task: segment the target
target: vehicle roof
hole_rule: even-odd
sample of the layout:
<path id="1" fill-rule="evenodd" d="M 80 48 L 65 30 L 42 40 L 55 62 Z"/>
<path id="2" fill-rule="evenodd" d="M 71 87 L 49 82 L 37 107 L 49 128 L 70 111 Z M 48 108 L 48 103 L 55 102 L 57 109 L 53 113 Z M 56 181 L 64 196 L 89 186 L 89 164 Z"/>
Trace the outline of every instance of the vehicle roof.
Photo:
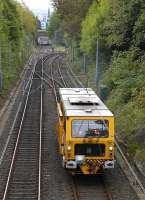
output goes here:
<path id="1" fill-rule="evenodd" d="M 76 117 L 77 116 L 82 116 L 86 117 L 89 116 L 112 117 L 113 115 L 112 113 L 100 99 L 94 91 L 90 88 L 60 88 L 59 91 L 61 101 L 63 104 L 65 115 L 69 117 L 72 116 Z"/>

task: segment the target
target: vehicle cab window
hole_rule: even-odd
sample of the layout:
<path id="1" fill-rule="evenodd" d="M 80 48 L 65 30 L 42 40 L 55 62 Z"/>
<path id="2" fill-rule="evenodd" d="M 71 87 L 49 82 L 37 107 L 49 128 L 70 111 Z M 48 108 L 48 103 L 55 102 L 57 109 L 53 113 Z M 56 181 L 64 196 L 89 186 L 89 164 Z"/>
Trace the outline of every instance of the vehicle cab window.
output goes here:
<path id="1" fill-rule="evenodd" d="M 109 135 L 109 124 L 108 120 L 73 120 L 72 123 L 72 137 L 77 138 L 107 138 Z"/>

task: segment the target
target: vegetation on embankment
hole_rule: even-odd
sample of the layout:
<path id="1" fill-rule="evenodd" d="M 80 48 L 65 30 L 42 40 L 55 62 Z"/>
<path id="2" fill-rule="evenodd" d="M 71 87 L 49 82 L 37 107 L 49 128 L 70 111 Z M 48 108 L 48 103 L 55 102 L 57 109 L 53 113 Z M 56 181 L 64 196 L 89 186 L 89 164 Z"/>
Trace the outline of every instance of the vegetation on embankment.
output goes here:
<path id="1" fill-rule="evenodd" d="M 23 5 L 20 4 L 14 0 L 1 0 L 0 3 L 0 68 L 2 76 L 2 89 L 1 98 L 8 94 L 9 89 L 12 88 L 16 81 L 22 68 L 22 66 L 30 54 L 33 46 L 33 40 L 34 34 L 36 31 L 36 19 L 28 8 Z"/>
<path id="2" fill-rule="evenodd" d="M 145 0 L 102 0 L 98 1 L 94 0 L 86 1 L 87 0 L 71 1 L 72 0 L 63 1 L 53 0 L 56 9 L 55 14 L 56 26 L 49 26 L 49 33 L 56 36 L 56 32 L 61 29 L 64 34 L 66 45 L 75 51 L 75 62 L 81 66 L 77 66 L 77 70 L 81 72 L 82 64 L 82 55 L 85 54 L 91 60 L 91 64 L 88 64 L 88 71 L 89 77 L 94 77 L 95 67 L 95 63 L 96 41 L 99 40 L 99 65 L 101 69 L 101 79 L 100 84 L 107 85 L 108 95 L 106 102 L 111 110 L 115 113 L 117 131 L 119 138 L 123 140 L 127 147 L 128 152 L 133 156 L 136 155 L 140 159 L 145 150 L 144 144 L 145 142 Z"/>

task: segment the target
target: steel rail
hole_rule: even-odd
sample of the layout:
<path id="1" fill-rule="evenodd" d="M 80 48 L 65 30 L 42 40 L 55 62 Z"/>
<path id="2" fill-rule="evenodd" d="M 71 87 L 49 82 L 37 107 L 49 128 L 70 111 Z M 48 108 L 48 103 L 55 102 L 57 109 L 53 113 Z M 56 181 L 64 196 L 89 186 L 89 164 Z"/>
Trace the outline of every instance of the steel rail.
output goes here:
<path id="1" fill-rule="evenodd" d="M 52 84 L 51 84 L 46 80 L 45 80 L 43 76 L 44 83 L 45 81 L 52 89 L 54 93 L 56 104 L 58 101 L 58 99 L 56 89 L 55 82 L 59 83 L 58 82 L 58 81 L 55 80 L 53 74 L 53 66 L 54 62 L 58 57 L 59 59 L 59 55 L 57 54 L 53 54 L 54 58 L 53 56 L 52 59 L 50 63 L 49 62 L 50 68 L 50 76 L 48 80 L 51 80 L 52 82 Z M 39 78 L 43 78 L 36 72 L 35 72 Z M 47 61 L 48 57 L 43 61 L 43 64 Z M 45 74 L 43 70 L 43 75 L 46 75 L 46 72 Z"/>
<path id="2" fill-rule="evenodd" d="M 53 80 L 61 87 L 63 87 L 62 83 L 55 79 Z M 52 81 L 52 77 L 51 77 L 46 73 L 43 74 L 48 78 L 49 81 L 51 79 Z"/>
<path id="3" fill-rule="evenodd" d="M 24 92 L 23 92 L 24 94 L 27 89 L 31 80 L 31 78 L 34 74 L 35 72 L 39 77 L 39 75 L 35 70 L 35 68 L 37 64 L 41 59 L 40 59 L 36 61 L 35 62 L 33 69 L 31 73 L 30 78 L 26 85 L 25 84 Z M 50 58 L 48 57 L 54 54 L 49 54 L 45 56 L 44 62 L 48 59 Z M 30 56 L 28 63 L 28 65 L 31 65 L 31 61 L 32 59 Z M 30 62 L 30 63 L 29 64 L 29 62 Z"/>
<path id="4" fill-rule="evenodd" d="M 72 75 L 78 84 L 80 86 L 78 87 L 85 88 L 84 84 L 80 81 L 73 71 L 69 65 L 68 63 L 67 67 Z"/>
<path id="5" fill-rule="evenodd" d="M 53 87 L 47 80 L 43 78 L 43 81 L 48 84 L 52 89 Z M 41 80 L 42 78 L 36 71 L 35 73 Z"/>
<path id="6" fill-rule="evenodd" d="M 8 146 L 8 144 L 10 140 L 10 138 L 12 134 L 18 117 L 18 115 L 22 106 L 22 102 L 21 100 L 18 106 L 18 107 L 14 120 L 10 129 L 10 130 L 6 143 L 2 152 L 2 154 L 0 158 L 0 165 L 1 165 L 6 151 Z M 22 98 L 23 96 L 24 98 L 24 95 L 29 85 L 31 80 L 34 73 L 34 70 L 36 63 L 35 63 L 31 73 L 30 76 L 30 77 L 25 88 L 24 89 Z M 30 61 L 31 63 L 31 59 L 29 59 L 28 64 L 28 66 Z"/>
<path id="7" fill-rule="evenodd" d="M 102 183 L 104 186 L 105 190 L 108 200 L 113 200 L 113 198 L 109 190 L 108 191 L 108 187 L 103 178 L 102 176 L 101 178 Z"/>
<path id="8" fill-rule="evenodd" d="M 63 84 L 66 88 L 67 84 L 66 85 L 65 81 L 63 77 L 60 69 L 60 64 L 58 59 L 58 66 L 57 64 L 58 70 L 58 72 L 62 81 L 62 83 L 54 78 L 54 75 L 52 79 L 52 74 L 51 72 L 51 76 L 47 75 L 49 74 L 44 73 L 45 76 L 52 81 L 56 82 L 60 87 L 63 87 Z M 55 55 L 55 56 L 51 62 L 50 65 L 53 65 L 55 60 L 60 58 L 60 55 L 57 53 L 53 55 Z M 52 70 L 50 71 L 52 72 Z"/>
<path id="9" fill-rule="evenodd" d="M 60 60 L 59 63 L 59 65 L 58 65 L 60 76 L 63 82 L 64 82 L 64 86 L 66 87 L 70 87 L 71 88 L 73 83 L 74 86 L 77 87 L 77 85 L 74 80 L 73 78 L 72 80 L 72 75 L 71 77 L 69 71 L 68 73 L 68 68 L 65 68 L 65 69 L 67 72 L 68 76 L 70 79 L 72 83 L 72 84 L 71 85 L 70 81 L 69 84 L 66 82 L 62 74 L 61 67 L 60 67 L 62 64 L 62 62 L 60 66 Z M 60 57 L 62 60 L 64 57 L 63 58 L 61 54 Z"/>
<path id="10" fill-rule="evenodd" d="M 14 163 L 15 158 L 18 145 L 21 132 L 24 119 L 28 103 L 29 96 L 31 89 L 33 80 L 34 72 L 31 78 L 30 84 L 28 92 L 26 99 L 26 100 L 23 112 L 21 121 L 19 129 L 17 138 L 13 154 L 11 162 L 9 171 L 7 180 L 4 193 L 3 198 L 3 200 L 7 199 L 6 198 L 7 193 L 10 180 L 11 176 Z M 36 66 L 35 67 L 36 69 Z"/>
<path id="11" fill-rule="evenodd" d="M 29 97 L 31 95 L 31 91 L 34 75 L 36 72 L 35 73 L 37 63 L 40 62 L 41 59 L 39 59 L 35 64 L 31 73 L 30 78 L 26 85 L 25 86 L 23 94 L 23 97 L 27 90 L 28 92 L 26 98 L 23 111 L 19 128 L 13 153 L 7 178 L 2 199 L 5 200 L 6 200 L 7 195 L 10 181 L 12 174 L 13 169 L 16 155 L 19 143 L 21 132 L 25 115 L 27 108 Z M 41 194 L 40 195 L 41 189 L 41 153 L 42 145 L 41 141 L 42 135 L 42 117 L 43 113 L 42 108 L 43 102 L 42 104 L 43 98 L 43 93 L 42 95 L 43 89 L 43 65 L 49 57 L 51 55 L 47 55 L 49 56 L 46 56 L 45 61 L 43 57 L 42 60 L 42 70 L 41 87 L 41 105 L 40 122 L 40 139 L 39 156 L 39 178 L 38 195 L 38 200 L 40 200 Z M 18 114 L 19 112 L 18 112 L 17 112 L 13 125 L 11 129 L 11 133 L 13 132 L 17 119 Z M 18 106 L 19 110 L 20 111 L 20 110 L 22 103 L 21 101 L 19 108 Z M 6 151 L 6 148 L 5 149 Z"/>
<path id="12" fill-rule="evenodd" d="M 54 93 L 56 103 L 58 103 L 58 96 L 57 95 L 55 82 L 53 74 L 53 67 L 54 61 L 58 58 L 60 57 L 58 55 L 54 57 L 49 65 L 50 65 L 50 72 L 52 84 L 52 88 Z"/>
<path id="13" fill-rule="evenodd" d="M 47 81 L 49 80 L 53 81 L 52 80 L 52 76 L 51 78 L 48 74 L 47 75 L 44 71 L 43 69 L 43 77 L 42 77 L 35 71 L 34 73 L 41 79 L 46 83 L 52 88 L 54 87 Z M 45 56 L 45 60 L 43 56 L 43 67 L 44 69 L 44 65 L 46 61 L 50 58 L 50 56 L 57 56 L 58 57 L 57 53 L 52 53 L 50 54 Z M 60 81 L 59 83 L 58 81 L 54 79 L 55 82 L 60 86 L 62 86 Z M 45 79 L 44 76 L 44 75 L 48 77 L 48 80 Z M 57 57 L 53 58 L 55 59 Z"/>
<path id="14" fill-rule="evenodd" d="M 72 187 L 74 198 L 75 200 L 79 200 L 79 195 L 77 186 L 75 177 L 73 177 L 72 183 Z"/>
<path id="15" fill-rule="evenodd" d="M 58 99 L 56 90 L 55 83 L 53 75 L 53 69 L 52 71 L 53 65 L 51 62 L 51 73 L 52 81 L 53 89 L 55 97 L 56 104 L 57 102 L 58 104 Z"/>
<path id="16" fill-rule="evenodd" d="M 51 70 L 50 74 L 51 72 L 51 77 L 53 88 L 55 99 L 56 103 L 58 103 L 58 98 L 56 86 L 54 77 L 53 72 L 53 66 L 54 62 L 56 59 L 60 59 L 60 56 L 58 56 L 54 57 L 54 58 L 50 64 L 51 66 Z M 60 63 L 57 64 L 59 74 L 64 85 L 64 87 L 67 87 L 67 84 L 65 82 L 60 69 Z"/>
<path id="17" fill-rule="evenodd" d="M 68 70 L 69 66 L 67 67 L 66 65 L 66 68 L 67 74 L 69 78 L 74 86 L 74 87 L 78 87 L 78 85 L 74 79 L 69 69 Z"/>
<path id="18" fill-rule="evenodd" d="M 4 200 L 6 199 L 6 197 L 8 190 L 10 180 L 15 159 L 18 146 L 20 137 L 23 124 L 23 123 L 25 116 L 25 115 L 27 108 L 29 97 L 31 94 L 31 90 L 33 81 L 36 68 L 36 66 L 37 64 L 40 60 L 39 59 L 37 63 L 36 63 L 35 64 L 33 69 L 29 80 L 25 88 L 25 92 L 27 89 L 29 85 L 29 87 L 28 92 L 26 97 L 26 101 L 24 106 L 24 110 L 23 111 L 21 120 L 20 125 L 18 132 L 18 135 L 16 141 L 14 150 L 11 162 L 9 171 L 7 180 L 4 192 L 3 199 Z M 41 161 L 40 163 L 41 159 L 41 141 L 42 125 L 42 89 L 43 85 L 42 81 L 43 81 L 41 78 L 41 105 L 40 122 L 40 140 L 39 157 L 39 183 L 38 188 L 39 186 L 38 192 L 39 190 L 38 195 L 38 200 L 40 200 L 39 195 L 40 197 L 40 189 L 41 173 Z M 16 122 L 16 119 L 13 125 L 13 130 L 14 128 L 14 126 Z M 43 65 L 42 67 L 42 75 L 43 73 Z"/>
<path id="19" fill-rule="evenodd" d="M 55 61 L 57 60 L 55 59 L 60 59 L 60 57 L 54 57 L 51 62 L 50 65 L 50 69 L 51 79 L 53 87 L 53 90 L 55 98 L 56 103 L 58 102 L 57 87 L 57 85 L 54 78 L 54 74 L 53 70 L 54 70 L 53 66 Z M 75 178 L 73 178 L 72 187 L 72 189 L 74 197 L 75 200 L 79 200 L 80 199 L 79 194 L 77 183 L 76 184 Z M 108 198 L 106 199 L 112 200 L 111 197 L 110 198 L 108 194 L 106 189 L 105 187 L 105 191 L 104 193 L 106 194 L 106 198 L 104 199 Z M 59 73 L 59 75 L 60 73 L 63 78 L 62 74 L 61 69 Z M 60 66 L 58 68 L 58 64 L 57 66 L 59 72 L 59 68 Z M 64 86 L 67 87 L 67 85 Z M 60 65 L 60 62 L 59 64 Z M 62 78 L 61 79 L 62 81 Z"/>
<path id="20" fill-rule="evenodd" d="M 87 191 L 80 189 L 79 186 L 80 186 L 76 179 L 75 175 L 73 178 L 72 176 L 72 187 L 74 198 L 75 200 L 79 200 L 83 199 L 82 195 L 83 193 L 83 197 L 85 192 L 87 194 L 85 195 L 89 195 L 89 193 L 87 193 Z M 99 190 L 99 194 L 97 194 L 102 196 L 97 196 L 101 199 L 99 200 L 113 200 L 112 196 L 108 190 L 107 186 L 104 182 L 104 179 L 103 181 L 101 176 L 100 182 L 101 180 L 101 184 L 103 188 L 103 190 L 101 194 Z M 87 198 L 85 199 L 90 199 L 90 198 L 89 196 L 84 196 Z"/>
<path id="21" fill-rule="evenodd" d="M 44 65 L 43 67 L 44 63 L 43 58 L 42 56 L 42 70 L 41 74 L 42 72 L 41 87 L 41 103 L 40 107 L 41 105 L 40 114 L 40 128 L 39 132 L 40 136 L 39 153 L 39 179 L 38 194 L 38 200 L 42 199 L 41 198 L 41 166 L 42 162 L 41 164 L 42 158 L 41 160 L 42 152 L 42 128 L 43 114 L 43 69 Z"/>
<path id="22" fill-rule="evenodd" d="M 53 90 L 54 87 L 55 86 L 48 82 L 49 79 L 52 83 L 54 81 L 55 82 L 60 86 L 62 87 L 62 83 L 54 79 L 54 76 L 52 79 L 52 75 L 49 76 L 48 74 L 44 72 L 44 69 L 43 72 L 43 78 L 36 72 L 34 73 L 41 79 L 43 79 L 43 81 L 49 85 Z M 60 56 L 56 54 L 58 53 L 54 54 L 55 53 L 51 54 L 51 55 L 56 56 L 53 58 L 52 56 L 52 60 L 50 64 L 48 65 L 52 65 L 55 59 L 56 59 Z M 43 59 L 43 63 L 44 65 L 47 60 L 48 60 L 49 56 L 48 58 L 49 54 L 45 59 L 44 61 Z M 44 78 L 44 74 L 48 79 L 47 80 Z"/>
<path id="23" fill-rule="evenodd" d="M 25 93 L 26 92 L 28 87 L 30 83 L 33 78 L 35 72 L 35 68 L 38 61 L 34 64 L 34 67 L 31 73 L 30 78 L 26 85 L 25 86 L 23 93 L 23 97 Z"/>
<path id="24" fill-rule="evenodd" d="M 59 73 L 64 86 L 65 87 L 67 87 L 66 81 L 64 79 L 61 72 L 60 65 L 60 58 L 59 56 L 58 65 L 57 63 L 58 71 Z"/>

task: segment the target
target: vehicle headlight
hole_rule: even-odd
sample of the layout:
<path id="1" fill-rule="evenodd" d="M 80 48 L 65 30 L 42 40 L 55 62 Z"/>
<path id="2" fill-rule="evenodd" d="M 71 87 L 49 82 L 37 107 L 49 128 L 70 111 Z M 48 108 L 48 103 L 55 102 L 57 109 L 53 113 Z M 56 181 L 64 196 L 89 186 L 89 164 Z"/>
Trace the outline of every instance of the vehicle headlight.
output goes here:
<path id="1" fill-rule="evenodd" d="M 71 146 L 69 146 L 66 148 L 70 151 L 71 150 Z"/>
<path id="2" fill-rule="evenodd" d="M 109 146 L 109 150 L 112 151 L 113 149 L 113 147 L 111 146 Z"/>

